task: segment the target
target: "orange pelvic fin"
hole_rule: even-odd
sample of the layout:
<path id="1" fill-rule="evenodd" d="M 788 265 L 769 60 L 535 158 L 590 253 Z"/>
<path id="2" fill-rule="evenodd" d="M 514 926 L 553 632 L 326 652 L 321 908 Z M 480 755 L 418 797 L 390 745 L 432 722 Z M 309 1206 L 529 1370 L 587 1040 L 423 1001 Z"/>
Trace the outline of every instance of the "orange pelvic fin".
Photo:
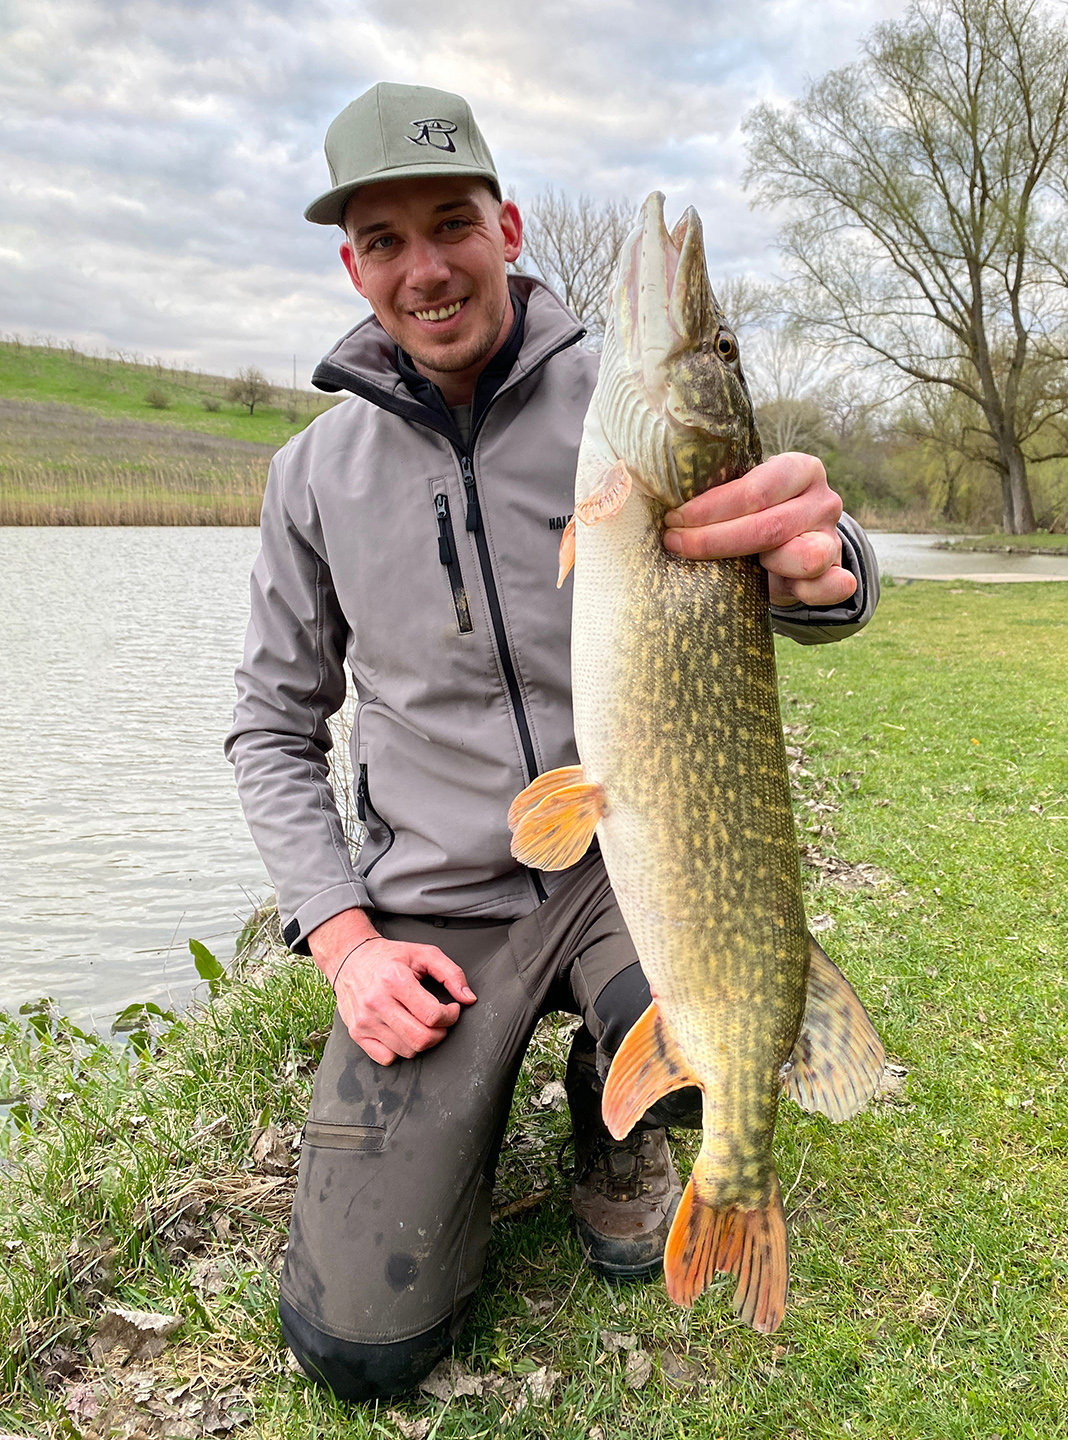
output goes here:
<path id="1" fill-rule="evenodd" d="M 574 513 L 569 519 L 561 537 L 559 552 L 559 569 L 556 589 L 561 588 L 567 576 L 574 566 L 576 549 L 575 532 L 575 518 Z"/>
<path id="2" fill-rule="evenodd" d="M 685 1057 L 664 1021 L 655 1000 L 627 1033 L 615 1055 L 605 1084 L 602 1102 L 602 1114 L 607 1128 L 616 1139 L 624 1138 L 643 1114 L 661 1097 L 681 1088 L 698 1084 Z"/>
<path id="3" fill-rule="evenodd" d="M 806 1003 L 798 1038 L 784 1070 L 784 1090 L 804 1111 L 820 1111 L 837 1123 L 857 1113 L 874 1095 L 885 1064 L 885 1051 L 863 1005 L 844 976 L 810 935 L 809 940 L 810 963 Z"/>
<path id="4" fill-rule="evenodd" d="M 591 527 L 606 518 L 617 514 L 623 507 L 633 488 L 633 480 L 625 464 L 621 460 L 606 472 L 597 488 L 575 506 L 575 516 Z"/>
<path id="5" fill-rule="evenodd" d="M 562 788 L 583 782 L 584 774 L 581 765 L 576 765 L 558 768 L 542 773 L 523 790 L 512 802 L 507 817 L 509 828 L 514 831 L 522 816 L 532 810 L 546 798 Z"/>
<path id="6" fill-rule="evenodd" d="M 603 786 L 583 781 L 581 767 L 564 767 L 539 777 L 514 801 L 509 813 L 509 822 L 513 831 L 511 853 L 520 863 L 539 870 L 562 870 L 577 862 L 588 849 L 597 825 L 607 808 Z M 539 786 L 544 786 L 536 800 L 525 799 Z"/>
<path id="7" fill-rule="evenodd" d="M 666 1244 L 664 1267 L 668 1295 L 678 1304 L 689 1307 L 709 1285 L 716 1271 L 734 1274 L 738 1278 L 732 1306 L 741 1320 L 761 1333 L 773 1333 L 780 1325 L 784 1314 L 789 1278 L 789 1263 L 784 1211 L 778 1181 L 773 1173 L 771 1193 L 764 1207 L 716 1209 L 702 1201 L 692 1179 L 687 1184 Z"/>

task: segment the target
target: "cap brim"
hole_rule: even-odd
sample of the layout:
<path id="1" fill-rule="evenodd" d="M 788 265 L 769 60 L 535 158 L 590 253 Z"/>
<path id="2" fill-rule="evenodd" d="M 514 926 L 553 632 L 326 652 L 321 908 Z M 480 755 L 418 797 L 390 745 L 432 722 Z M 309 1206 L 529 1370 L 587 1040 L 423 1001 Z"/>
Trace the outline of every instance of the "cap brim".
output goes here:
<path id="1" fill-rule="evenodd" d="M 452 165 L 442 162 L 432 164 L 420 163 L 381 171 L 336 187 L 320 196 L 304 210 L 304 218 L 313 223 L 328 225 L 342 225 L 345 205 L 354 192 L 364 187 L 389 181 L 428 177 L 432 178 L 473 177 L 483 179 L 489 184 L 498 200 L 502 199 L 498 177 L 492 170 L 466 165 Z"/>

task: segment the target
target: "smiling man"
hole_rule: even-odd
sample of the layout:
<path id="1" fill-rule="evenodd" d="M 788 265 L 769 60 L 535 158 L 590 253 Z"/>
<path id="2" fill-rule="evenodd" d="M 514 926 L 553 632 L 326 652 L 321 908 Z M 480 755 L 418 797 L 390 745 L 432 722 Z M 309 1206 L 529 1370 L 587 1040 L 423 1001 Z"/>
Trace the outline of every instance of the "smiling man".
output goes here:
<path id="1" fill-rule="evenodd" d="M 333 186 L 305 212 L 310 221 L 343 227 L 342 262 L 374 313 L 342 339 L 315 373 L 319 387 L 352 395 L 287 444 L 271 465 L 230 753 L 249 825 L 276 887 L 287 944 L 314 959 L 336 994 L 338 1012 L 314 1085 L 279 1301 L 285 1339 L 308 1374 L 346 1399 L 368 1399 L 413 1389 L 458 1337 L 485 1263 L 494 1170 L 521 1059 L 538 1018 L 556 1009 L 580 1016 L 565 1075 L 575 1139 L 574 1220 L 584 1260 L 611 1282 L 656 1274 L 680 1189 L 666 1144 L 666 1125 L 701 1125 L 697 1091 L 661 1100 L 624 1142 L 614 1142 L 600 1120 L 600 1082 L 617 1047 L 650 998 L 596 847 L 568 872 L 543 875 L 513 862 L 506 819 L 509 801 L 540 772 L 576 762 L 570 696 L 568 591 L 555 589 L 559 533 L 571 510 L 577 448 L 598 365 L 578 321 L 541 282 L 506 271 L 522 252 L 522 217 L 502 195 L 492 158 L 464 100 L 442 91 L 381 83 L 347 108 L 331 125 L 325 144 Z M 666 548 L 696 559 L 758 553 L 768 572 L 775 628 L 805 643 L 841 639 L 868 621 L 878 596 L 872 552 L 812 456 L 780 455 L 670 515 Z M 356 861 L 350 857 L 329 781 L 327 719 L 344 701 L 347 664 L 358 698 L 351 743 L 358 812 L 368 832 Z"/>

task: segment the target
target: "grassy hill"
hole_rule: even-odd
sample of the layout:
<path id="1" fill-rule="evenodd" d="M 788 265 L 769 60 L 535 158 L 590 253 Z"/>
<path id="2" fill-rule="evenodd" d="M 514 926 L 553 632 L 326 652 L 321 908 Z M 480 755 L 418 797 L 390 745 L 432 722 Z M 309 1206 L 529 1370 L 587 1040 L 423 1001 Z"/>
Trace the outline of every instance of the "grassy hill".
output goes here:
<path id="1" fill-rule="evenodd" d="M 71 404 L 109 418 L 130 418 L 158 425 L 279 447 L 335 401 L 330 397 L 310 390 L 274 388 L 271 405 L 257 406 L 254 413 L 226 399 L 229 377 L 86 355 L 69 348 L 27 346 L 17 341 L 0 344 L 0 395 L 10 399 Z M 157 408 L 147 399 L 155 391 L 165 400 L 165 408 Z"/>
<path id="2" fill-rule="evenodd" d="M 278 388 L 252 413 L 227 398 L 228 377 L 82 354 L 71 348 L 30 346 L 14 341 L 0 344 L 0 524 L 256 524 L 271 454 L 336 401 L 316 392 Z"/>

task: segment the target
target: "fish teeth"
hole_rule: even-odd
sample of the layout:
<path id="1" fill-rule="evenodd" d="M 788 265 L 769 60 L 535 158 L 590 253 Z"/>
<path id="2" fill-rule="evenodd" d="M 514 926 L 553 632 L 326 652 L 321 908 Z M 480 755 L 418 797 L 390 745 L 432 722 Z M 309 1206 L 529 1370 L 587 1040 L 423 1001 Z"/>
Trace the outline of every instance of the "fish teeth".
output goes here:
<path id="1" fill-rule="evenodd" d="M 465 301 L 461 300 L 450 305 L 437 309 L 430 309 L 412 312 L 421 320 L 442 320 L 450 317 L 459 311 Z"/>

